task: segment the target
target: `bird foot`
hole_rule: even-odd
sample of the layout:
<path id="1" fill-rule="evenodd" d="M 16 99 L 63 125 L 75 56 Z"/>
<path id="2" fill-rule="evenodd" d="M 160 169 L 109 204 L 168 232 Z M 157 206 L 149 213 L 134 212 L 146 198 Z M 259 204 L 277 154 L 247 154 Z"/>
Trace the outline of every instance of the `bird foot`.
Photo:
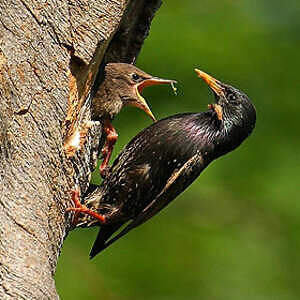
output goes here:
<path id="1" fill-rule="evenodd" d="M 113 149 L 118 137 L 118 135 L 116 131 L 109 120 L 106 119 L 104 122 L 104 130 L 106 134 L 106 139 L 105 144 L 101 152 L 102 154 L 103 161 L 99 168 L 101 177 L 104 178 L 107 176 L 108 172 L 107 167 L 108 169 L 108 165 Z"/>
<path id="2" fill-rule="evenodd" d="M 107 178 L 109 166 L 108 165 L 109 160 L 111 156 L 112 150 L 113 149 L 108 146 L 109 145 L 105 145 L 101 151 L 103 160 L 99 168 L 100 174 L 103 179 Z"/>
<path id="3" fill-rule="evenodd" d="M 109 170 L 109 166 L 103 162 L 100 166 L 99 169 L 101 177 L 104 179 L 108 176 Z"/>
<path id="4" fill-rule="evenodd" d="M 78 213 L 81 213 L 86 214 L 96 219 L 102 224 L 106 223 L 105 216 L 99 214 L 89 209 L 84 205 L 81 204 L 79 200 L 80 198 L 78 189 L 71 191 L 71 198 L 75 206 L 76 207 L 70 207 L 66 209 L 67 212 L 72 211 L 76 212 L 75 213 L 75 220 Z"/>

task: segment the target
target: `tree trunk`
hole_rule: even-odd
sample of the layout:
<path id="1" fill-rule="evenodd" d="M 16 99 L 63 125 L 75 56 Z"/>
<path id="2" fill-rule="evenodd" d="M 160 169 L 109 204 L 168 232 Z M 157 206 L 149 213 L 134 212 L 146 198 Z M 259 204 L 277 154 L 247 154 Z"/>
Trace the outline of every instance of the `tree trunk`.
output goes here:
<path id="1" fill-rule="evenodd" d="M 70 191 L 79 183 L 82 193 L 87 189 L 91 172 L 95 165 L 101 128 L 100 124 L 89 122 L 90 114 L 87 99 L 93 85 L 100 63 L 105 61 L 126 62 L 134 61 L 148 32 L 153 15 L 160 4 L 160 0 L 67 0 L 0 0 L 0 249 L 0 299 L 58 299 L 53 279 L 58 257 L 65 237 L 70 229 L 70 214 L 65 213 L 66 207 L 71 206 Z M 76 134 L 83 135 L 85 143 L 76 143 Z"/>

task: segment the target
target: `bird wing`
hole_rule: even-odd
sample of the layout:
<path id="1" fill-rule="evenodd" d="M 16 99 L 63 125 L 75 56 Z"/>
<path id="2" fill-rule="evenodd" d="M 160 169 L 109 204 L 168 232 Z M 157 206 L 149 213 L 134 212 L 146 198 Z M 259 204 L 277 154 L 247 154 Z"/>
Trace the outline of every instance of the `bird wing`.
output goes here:
<path id="1" fill-rule="evenodd" d="M 197 153 L 184 164 L 179 170 L 175 170 L 170 177 L 167 182 L 165 186 L 162 190 L 149 205 L 140 212 L 121 232 L 111 239 L 106 242 L 103 246 L 101 250 L 103 250 L 133 229 L 134 228 L 142 224 L 156 214 L 166 206 L 179 194 L 192 183 L 206 166 L 203 158 L 201 154 Z"/>

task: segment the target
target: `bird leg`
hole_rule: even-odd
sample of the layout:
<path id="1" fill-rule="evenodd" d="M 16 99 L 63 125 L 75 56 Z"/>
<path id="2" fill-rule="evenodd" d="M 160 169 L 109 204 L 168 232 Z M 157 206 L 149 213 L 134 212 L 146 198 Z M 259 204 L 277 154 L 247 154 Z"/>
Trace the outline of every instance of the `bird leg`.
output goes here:
<path id="1" fill-rule="evenodd" d="M 107 221 L 106 220 L 105 216 L 99 214 L 89 209 L 84 205 L 81 204 L 79 200 L 80 198 L 78 189 L 71 191 L 71 198 L 75 206 L 76 207 L 70 207 L 66 209 L 67 213 L 69 211 L 74 211 L 76 214 L 81 213 L 86 214 L 96 219 L 102 224 L 103 224 Z"/>
<path id="2" fill-rule="evenodd" d="M 106 134 L 106 139 L 105 144 L 102 150 L 102 154 L 103 160 L 99 168 L 100 170 L 100 174 L 102 178 L 105 178 L 107 174 L 107 168 L 113 149 L 118 137 L 118 135 L 115 129 L 112 125 L 110 121 L 111 120 L 105 119 L 104 122 L 104 130 Z"/>

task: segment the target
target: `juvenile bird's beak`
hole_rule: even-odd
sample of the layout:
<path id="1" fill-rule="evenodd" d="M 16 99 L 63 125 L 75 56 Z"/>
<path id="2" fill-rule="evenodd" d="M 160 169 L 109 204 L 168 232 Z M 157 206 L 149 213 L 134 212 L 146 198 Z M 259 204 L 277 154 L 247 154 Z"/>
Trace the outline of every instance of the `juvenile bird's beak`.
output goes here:
<path id="1" fill-rule="evenodd" d="M 150 116 L 150 117 L 153 121 L 157 121 L 156 120 L 149 107 L 146 101 L 142 96 L 141 94 L 140 94 L 145 87 L 154 85 L 167 84 L 172 84 L 170 85 L 177 83 L 177 82 L 173 80 L 163 79 L 156 77 L 151 77 L 151 78 L 143 80 L 142 82 L 138 83 L 135 85 L 136 93 L 140 101 L 132 102 L 131 105 L 139 108 L 143 110 L 146 114 Z"/>
<path id="2" fill-rule="evenodd" d="M 206 83 L 218 96 L 223 96 L 224 98 L 224 88 L 220 85 L 220 81 L 219 81 L 206 73 L 200 70 L 196 69 L 195 70 L 196 74 L 197 72 L 198 77 L 202 78 Z"/>
<path id="3" fill-rule="evenodd" d="M 136 93 L 138 97 L 139 100 L 137 101 L 131 101 L 130 104 L 132 106 L 134 106 L 141 109 L 155 122 L 156 120 L 148 105 L 146 101 L 140 94 L 138 90 L 137 84 L 135 87 Z"/>

